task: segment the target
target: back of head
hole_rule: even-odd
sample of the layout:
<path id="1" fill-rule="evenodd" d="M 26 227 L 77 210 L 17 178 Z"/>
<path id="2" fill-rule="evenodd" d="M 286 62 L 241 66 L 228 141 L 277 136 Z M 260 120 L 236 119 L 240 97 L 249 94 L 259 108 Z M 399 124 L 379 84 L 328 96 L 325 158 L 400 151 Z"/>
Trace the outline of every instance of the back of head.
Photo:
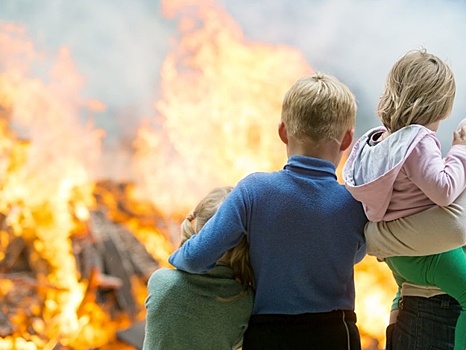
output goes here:
<path id="1" fill-rule="evenodd" d="M 391 69 L 388 75 L 384 92 L 379 101 L 378 114 L 386 128 L 392 132 L 408 125 L 415 124 L 425 125 L 445 119 L 451 112 L 456 92 L 456 88 L 454 76 L 449 66 L 435 55 L 428 53 L 423 49 L 410 51 L 400 58 Z"/>
<path id="2" fill-rule="evenodd" d="M 192 236 L 198 233 L 209 219 L 214 215 L 232 189 L 232 187 L 221 187 L 215 189 L 210 192 L 199 202 L 195 208 L 181 224 L 181 246 L 185 242 Z M 238 245 L 226 252 L 219 261 L 229 266 L 233 269 L 235 275 L 245 288 L 254 284 L 254 275 L 249 260 L 249 246 L 245 235 Z"/>
<path id="3" fill-rule="evenodd" d="M 205 224 L 216 212 L 227 196 L 231 191 L 233 187 L 219 187 L 221 188 L 216 188 L 209 192 L 197 205 L 194 209 L 181 224 L 181 245 L 192 236 L 200 231 Z"/>
<path id="4" fill-rule="evenodd" d="M 326 139 L 338 139 L 348 130 L 354 128 L 357 108 L 355 97 L 347 86 L 334 77 L 323 73 L 315 73 L 309 76 L 303 77 L 296 82 L 285 95 L 282 107 L 282 120 L 286 126 L 289 135 L 297 140 L 311 140 L 317 143 Z"/>

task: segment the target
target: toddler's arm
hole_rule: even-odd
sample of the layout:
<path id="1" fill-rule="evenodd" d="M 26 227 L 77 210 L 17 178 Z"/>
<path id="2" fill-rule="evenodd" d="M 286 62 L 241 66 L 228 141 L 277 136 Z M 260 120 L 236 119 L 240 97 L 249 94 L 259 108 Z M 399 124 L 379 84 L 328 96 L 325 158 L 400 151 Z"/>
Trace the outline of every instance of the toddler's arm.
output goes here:
<path id="1" fill-rule="evenodd" d="M 435 254 L 443 252 L 466 245 L 466 190 L 457 199 L 454 203 L 447 207 L 440 207 L 436 206 L 416 214 L 402 218 L 387 222 L 370 222 L 366 224 L 365 231 L 367 250 L 367 254 L 382 258 L 393 256 L 419 256 Z"/>

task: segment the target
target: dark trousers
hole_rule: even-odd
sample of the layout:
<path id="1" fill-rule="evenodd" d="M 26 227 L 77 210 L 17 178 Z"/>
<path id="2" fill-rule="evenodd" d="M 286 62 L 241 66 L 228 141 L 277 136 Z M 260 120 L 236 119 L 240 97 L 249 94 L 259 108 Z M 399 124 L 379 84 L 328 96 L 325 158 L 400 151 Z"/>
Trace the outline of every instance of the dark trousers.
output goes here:
<path id="1" fill-rule="evenodd" d="M 399 308 L 399 312 L 396 323 L 391 325 L 387 329 L 387 337 L 386 350 L 429 350 L 433 349 L 446 350 L 453 350 L 454 346 L 455 328 L 457 319 L 461 311 L 461 307 L 457 301 L 448 295 L 445 294 L 429 298 L 409 296 L 403 298 L 400 303 Z"/>
<path id="2" fill-rule="evenodd" d="M 355 350 L 361 350 L 361 345 L 359 332 L 356 323 L 356 314 L 352 311 L 342 311 L 340 310 L 327 313 L 314 313 L 295 315 L 255 315 L 251 316 L 248 327 L 244 336 L 243 345 L 243 350 Z"/>

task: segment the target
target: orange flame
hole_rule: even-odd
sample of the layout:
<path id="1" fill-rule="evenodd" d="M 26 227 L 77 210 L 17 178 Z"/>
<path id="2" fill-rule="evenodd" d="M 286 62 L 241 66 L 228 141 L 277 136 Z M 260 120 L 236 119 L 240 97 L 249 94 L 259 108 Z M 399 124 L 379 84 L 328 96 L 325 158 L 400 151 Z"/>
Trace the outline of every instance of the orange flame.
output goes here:
<path id="1" fill-rule="evenodd" d="M 135 145 L 137 150 L 134 162 L 139 185 L 137 194 L 142 198 L 149 197 L 160 210 L 168 215 L 188 212 L 211 187 L 237 183 L 238 179 L 253 171 L 278 169 L 286 159 L 286 153 L 277 133 L 282 98 L 287 88 L 301 76 L 312 70 L 299 51 L 289 47 L 247 42 L 237 25 L 214 2 L 200 1 L 185 5 L 178 1 L 167 1 L 163 3 L 166 14 L 178 18 L 180 37 L 162 65 L 161 98 L 156 104 L 157 118 L 140 129 Z"/>
<path id="2" fill-rule="evenodd" d="M 77 311 L 82 301 L 86 285 L 78 280 L 78 274 L 70 240 L 73 233 L 82 228 L 94 203 L 93 192 L 92 170 L 99 158 L 101 131 L 94 129 L 92 125 L 82 126 L 80 119 L 85 101 L 79 100 L 79 90 L 83 83 L 75 68 L 68 50 L 63 48 L 53 64 L 48 67 L 48 74 L 42 77 L 35 71 L 35 64 L 43 64 L 44 55 L 35 51 L 23 28 L 3 23 L 0 27 L 0 47 L 8 49 L 0 51 L 0 110 L 3 116 L 1 127 L 0 159 L 1 167 L 0 211 L 6 218 L 9 227 L 14 229 L 13 235 L 2 232 L 2 249 L 16 236 L 21 236 L 31 248 L 29 262 L 37 268 L 37 280 L 47 288 L 39 288 L 45 305 L 31 310 L 35 315 L 30 323 L 23 319 L 23 326 L 29 325 L 38 333 L 43 333 L 43 337 L 31 335 L 23 338 L 28 332 L 20 328 L 16 334 L 0 340 L 0 348 L 16 349 L 52 349 L 59 339 L 63 345 L 88 341 L 79 337 L 88 320 L 89 314 L 81 318 Z M 12 127 L 17 131 L 14 135 L 7 127 Z"/>

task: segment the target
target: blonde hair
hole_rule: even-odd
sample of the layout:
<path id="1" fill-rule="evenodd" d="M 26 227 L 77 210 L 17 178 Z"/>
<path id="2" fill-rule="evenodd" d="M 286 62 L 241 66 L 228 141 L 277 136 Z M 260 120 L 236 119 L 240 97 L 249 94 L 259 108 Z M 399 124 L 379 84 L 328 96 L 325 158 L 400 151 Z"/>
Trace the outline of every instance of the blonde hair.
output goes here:
<path id="1" fill-rule="evenodd" d="M 206 223 L 216 212 L 233 188 L 228 186 L 214 189 L 205 196 L 197 205 L 194 209 L 181 224 L 181 241 L 180 246 L 192 236 L 198 233 Z M 241 283 L 245 290 L 250 286 L 254 286 L 254 276 L 252 268 L 250 264 L 249 255 L 249 246 L 245 235 L 237 246 L 228 251 L 218 260 L 232 268 L 236 277 Z"/>
<path id="2" fill-rule="evenodd" d="M 410 51 L 400 58 L 391 69 L 387 78 L 384 92 L 379 101 L 378 114 L 385 127 L 392 132 L 411 124 L 426 125 L 444 119 L 451 113 L 456 91 L 455 79 L 450 67 L 438 57 L 429 53 L 424 49 Z"/>
<path id="3" fill-rule="evenodd" d="M 338 139 L 348 130 L 354 128 L 357 108 L 355 97 L 348 87 L 333 76 L 318 72 L 309 76 L 303 77 L 296 82 L 285 95 L 282 107 L 282 120 L 286 126 L 289 135 L 298 140 L 311 140 L 318 143 L 323 140 L 328 139 Z"/>

